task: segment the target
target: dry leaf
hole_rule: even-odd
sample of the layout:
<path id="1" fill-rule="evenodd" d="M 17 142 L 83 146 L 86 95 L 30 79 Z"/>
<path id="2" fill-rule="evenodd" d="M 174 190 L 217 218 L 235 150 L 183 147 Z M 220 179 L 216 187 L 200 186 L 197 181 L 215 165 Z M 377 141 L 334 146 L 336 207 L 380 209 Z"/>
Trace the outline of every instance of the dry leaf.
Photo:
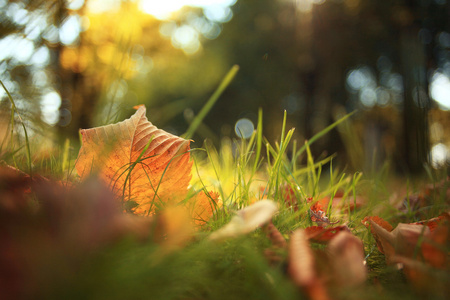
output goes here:
<path id="1" fill-rule="evenodd" d="M 168 206 L 163 209 L 161 213 L 157 215 L 157 226 L 155 229 L 155 241 L 161 244 L 164 252 L 169 252 L 185 245 L 193 236 L 194 232 L 190 217 L 186 209 L 180 206 Z"/>
<path id="2" fill-rule="evenodd" d="M 393 262 L 403 265 L 403 270 L 408 280 L 412 283 L 412 287 L 418 292 L 423 299 L 448 299 L 448 295 L 450 294 L 449 275 L 446 271 L 433 268 L 425 263 L 412 259 L 400 256 L 393 257 Z"/>
<path id="3" fill-rule="evenodd" d="M 440 222 L 434 221 L 432 222 L 434 223 L 426 222 L 431 231 L 429 235 L 424 240 L 421 246 L 422 255 L 425 261 L 432 266 L 436 268 L 443 268 L 448 267 L 449 259 L 448 252 L 444 249 L 450 249 L 450 241 L 449 237 L 450 233 L 450 222 L 448 219 L 448 213 L 444 213 L 439 218 Z M 430 228 L 430 223 L 432 225 Z M 431 219 L 433 220 L 437 218 Z"/>
<path id="4" fill-rule="evenodd" d="M 438 216 L 438 217 L 426 220 L 418 221 L 420 222 L 411 223 L 409 224 L 420 225 L 424 225 L 428 227 L 432 231 L 436 229 L 441 222 L 446 221 L 446 222 L 450 222 L 450 214 L 449 212 L 445 212 Z"/>
<path id="5" fill-rule="evenodd" d="M 343 231 L 349 231 L 349 229 L 346 225 L 342 225 L 340 226 L 325 228 L 321 226 L 312 226 L 305 228 L 305 232 L 307 236 L 308 239 L 313 242 L 325 244 L 327 243 L 334 237 L 338 234 Z"/>
<path id="6" fill-rule="evenodd" d="M 428 236 L 430 232 L 428 227 L 421 225 L 415 225 L 399 223 L 397 227 L 390 232 L 385 229 L 372 220 L 371 219 L 367 220 L 370 224 L 382 250 L 386 257 L 386 261 L 390 264 L 394 263 L 392 259 L 395 255 L 411 258 L 414 256 L 414 252 L 419 242 L 419 238 Z"/>
<path id="7" fill-rule="evenodd" d="M 269 222 L 278 209 L 276 203 L 270 200 L 261 200 L 247 207 L 238 211 L 235 216 L 233 216 L 230 222 L 220 229 L 214 232 L 210 236 L 210 240 L 218 240 L 226 238 L 234 237 L 254 231 L 257 228 Z"/>
<path id="8" fill-rule="evenodd" d="M 366 281 L 367 277 L 367 270 L 364 262 L 365 260 L 363 244 L 361 240 L 349 232 L 347 231 L 340 231 L 335 237 L 331 239 L 327 248 L 330 258 L 331 266 L 334 272 L 334 278 L 339 286 L 353 287 L 360 285 Z"/>
<path id="9" fill-rule="evenodd" d="M 293 282 L 303 290 L 309 297 L 311 299 L 317 300 L 322 299 L 330 299 L 322 282 L 318 277 L 316 272 L 315 259 L 304 230 L 302 229 L 297 229 L 292 233 L 289 244 L 288 272 Z"/>
<path id="10" fill-rule="evenodd" d="M 270 265 L 274 266 L 282 262 L 284 257 L 284 253 L 287 247 L 287 243 L 285 239 L 278 229 L 275 226 L 272 222 L 269 222 L 264 228 L 267 236 L 272 243 L 270 247 L 264 250 L 264 255 L 269 263 Z"/>
<path id="11" fill-rule="evenodd" d="M 192 162 L 189 161 L 189 141 L 159 129 L 147 120 L 145 107 L 141 105 L 132 117 L 124 121 L 111 125 L 81 130 L 82 144 L 77 160 L 76 167 L 78 173 L 83 180 L 92 173 L 96 174 L 110 186 L 118 196 L 122 196 L 125 201 L 134 200 L 138 205 L 133 211 L 138 214 L 148 214 L 153 213 L 156 205 L 170 201 L 178 202 L 185 197 L 190 179 Z"/>
<path id="12" fill-rule="evenodd" d="M 367 216 L 362 220 L 362 224 L 368 228 L 369 228 L 369 226 L 372 234 L 374 237 L 376 241 L 377 245 L 378 248 L 381 253 L 384 253 L 382 245 L 373 227 L 371 227 L 370 226 L 370 224 L 369 220 L 373 221 L 381 227 L 385 229 L 386 231 L 391 232 L 393 229 L 392 225 L 383 219 L 377 216 Z"/>
<path id="13" fill-rule="evenodd" d="M 200 191 L 194 198 L 194 203 L 193 205 L 192 214 L 194 221 L 197 225 L 202 225 L 206 223 L 213 215 L 217 210 L 218 208 L 222 207 L 222 202 L 219 197 L 218 193 L 210 191 L 207 195 L 204 191 Z"/>
<path id="14" fill-rule="evenodd" d="M 286 248 L 287 244 L 287 243 L 284 237 L 283 236 L 271 221 L 266 227 L 266 233 L 268 237 L 272 243 L 272 245 L 278 248 Z"/>
<path id="15" fill-rule="evenodd" d="M 315 222 L 320 225 L 319 226 L 327 224 L 330 224 L 330 221 L 326 215 L 326 214 L 320 202 L 317 202 L 312 205 L 311 206 L 309 210 L 310 214 L 311 221 Z"/>

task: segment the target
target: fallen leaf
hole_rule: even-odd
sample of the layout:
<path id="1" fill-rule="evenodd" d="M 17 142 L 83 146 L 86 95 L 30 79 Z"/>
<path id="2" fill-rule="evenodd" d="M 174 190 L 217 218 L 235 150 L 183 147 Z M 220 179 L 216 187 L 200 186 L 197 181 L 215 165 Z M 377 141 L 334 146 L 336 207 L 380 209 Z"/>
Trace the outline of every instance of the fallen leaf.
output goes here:
<path id="1" fill-rule="evenodd" d="M 219 240 L 227 238 L 234 237 L 241 235 L 246 234 L 253 231 L 257 228 L 269 222 L 278 209 L 276 203 L 273 201 L 265 199 L 258 201 L 253 204 L 238 211 L 237 211 L 235 216 L 233 216 L 229 223 L 224 226 L 210 235 L 210 240 Z"/>
<path id="2" fill-rule="evenodd" d="M 309 210 L 310 214 L 311 221 L 316 222 L 319 226 L 327 224 L 330 224 L 330 221 L 326 215 L 326 214 L 320 202 L 316 201 L 313 205 L 311 205 Z"/>
<path id="3" fill-rule="evenodd" d="M 330 257 L 331 266 L 333 270 L 334 278 L 339 286 L 351 287 L 355 287 L 364 283 L 367 278 L 367 270 L 365 264 L 365 258 L 363 244 L 361 240 L 348 231 L 341 231 L 330 240 L 327 249 L 327 251 Z"/>
<path id="4" fill-rule="evenodd" d="M 450 213 L 448 212 L 444 212 L 446 213 L 443 213 L 439 216 L 435 218 L 433 218 L 426 220 L 419 221 L 414 223 L 410 223 L 410 224 L 419 225 L 424 225 L 428 227 L 431 231 L 435 230 L 441 222 L 445 221 L 450 222 Z"/>
<path id="5" fill-rule="evenodd" d="M 287 207 L 293 208 L 294 212 L 298 211 L 298 200 L 293 189 L 290 185 L 286 183 L 287 184 L 282 185 L 281 188 L 281 196 L 285 203 Z"/>
<path id="6" fill-rule="evenodd" d="M 333 238 L 341 232 L 344 231 L 349 231 L 349 229 L 346 225 L 342 225 L 340 226 L 325 228 L 321 226 L 312 226 L 305 228 L 305 232 L 307 236 L 308 239 L 313 242 L 325 244 L 327 243 Z"/>
<path id="7" fill-rule="evenodd" d="M 403 256 L 407 258 L 413 258 L 416 247 L 419 247 L 419 239 L 428 235 L 429 235 L 430 231 L 428 227 L 421 225 L 415 225 L 399 223 L 395 229 L 390 232 L 385 229 L 372 220 L 371 219 L 367 220 L 370 224 L 374 234 L 384 254 L 385 254 L 387 263 L 392 264 L 394 263 L 392 259 L 395 256 Z"/>
<path id="8" fill-rule="evenodd" d="M 376 241 L 377 245 L 378 248 L 381 253 L 384 253 L 383 250 L 382 244 L 377 235 L 374 228 L 370 226 L 370 224 L 369 220 L 375 223 L 390 233 L 393 229 L 392 225 L 380 217 L 376 216 L 367 216 L 361 221 L 363 225 L 370 229 L 370 230 Z"/>
<path id="9" fill-rule="evenodd" d="M 356 196 L 356 198 L 351 197 L 353 196 L 348 196 L 344 199 L 342 193 L 338 193 L 333 197 L 332 202 L 332 206 L 333 210 L 337 210 L 343 212 L 343 213 L 347 213 L 349 208 L 352 211 L 358 208 L 361 208 L 364 204 L 366 202 L 364 198 L 360 196 Z M 322 207 L 328 207 L 331 197 L 327 196 L 319 200 L 319 204 L 320 203 Z"/>
<path id="10" fill-rule="evenodd" d="M 450 292 L 449 278 L 448 271 L 436 269 L 420 261 L 400 256 L 396 256 L 392 258 L 394 262 L 401 265 L 407 279 L 411 282 L 412 288 L 418 292 L 422 299 L 447 299 Z"/>
<path id="11" fill-rule="evenodd" d="M 191 175 L 192 163 L 189 159 L 190 142 L 184 139 L 159 129 L 147 120 L 145 106 L 140 106 L 132 117 L 124 121 L 115 124 L 88 129 L 81 129 L 82 145 L 76 163 L 76 168 L 81 179 L 85 179 L 92 173 L 96 174 L 102 179 L 125 201 L 133 201 L 138 204 L 134 209 L 135 213 L 144 215 L 153 213 L 157 205 L 173 201 L 178 202 L 185 198 Z"/>
<path id="12" fill-rule="evenodd" d="M 286 240 L 280 232 L 275 226 L 272 222 L 269 222 L 264 228 L 266 235 L 271 242 L 271 246 L 264 250 L 264 255 L 269 263 L 270 265 L 274 266 L 280 264 L 283 260 L 285 255 L 286 247 L 287 249 L 287 244 Z"/>
<path id="13" fill-rule="evenodd" d="M 320 300 L 330 299 L 323 283 L 319 278 L 316 271 L 315 260 L 314 256 L 309 244 L 305 231 L 302 229 L 297 229 L 292 233 L 289 244 L 288 268 L 288 272 L 294 284 L 301 288 L 305 294 L 309 295 L 309 299 Z"/>
<path id="14" fill-rule="evenodd" d="M 207 194 L 203 191 L 200 191 L 194 198 L 194 202 L 192 211 L 192 215 L 194 222 L 198 225 L 202 225 L 206 223 L 213 215 L 217 209 L 222 206 L 222 202 L 219 197 L 218 193 L 211 191 Z"/>
<path id="15" fill-rule="evenodd" d="M 266 233 L 268 237 L 272 243 L 272 245 L 278 248 L 286 248 L 287 244 L 287 243 L 284 237 L 283 236 L 271 221 L 265 228 L 266 232 Z"/>
<path id="16" fill-rule="evenodd" d="M 190 217 L 187 210 L 181 206 L 167 206 L 156 216 L 157 218 L 155 232 L 155 241 L 161 244 L 164 252 L 170 252 L 183 246 L 192 238 L 194 232 Z"/>
<path id="17" fill-rule="evenodd" d="M 444 268 L 448 265 L 449 261 L 448 250 L 444 249 L 450 249 L 450 241 L 449 237 L 450 233 L 450 222 L 448 219 L 448 212 L 438 217 L 440 221 L 435 223 L 433 222 L 433 226 L 430 227 L 430 222 L 426 223 L 430 229 L 430 235 L 426 236 L 421 246 L 421 250 L 423 258 L 427 263 L 436 268 Z"/>

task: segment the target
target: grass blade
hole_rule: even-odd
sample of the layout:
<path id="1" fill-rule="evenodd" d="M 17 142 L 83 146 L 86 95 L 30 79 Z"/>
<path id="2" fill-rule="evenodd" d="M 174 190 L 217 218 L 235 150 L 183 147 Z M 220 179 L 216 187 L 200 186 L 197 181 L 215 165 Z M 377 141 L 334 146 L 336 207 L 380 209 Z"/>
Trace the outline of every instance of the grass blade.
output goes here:
<path id="1" fill-rule="evenodd" d="M 228 86 L 234 78 L 237 73 L 239 69 L 239 65 L 234 65 L 226 75 L 218 87 L 213 94 L 208 100 L 199 113 L 193 120 L 188 129 L 182 136 L 186 139 L 190 139 L 193 135 L 203 120 L 214 105 L 220 96 Z"/>

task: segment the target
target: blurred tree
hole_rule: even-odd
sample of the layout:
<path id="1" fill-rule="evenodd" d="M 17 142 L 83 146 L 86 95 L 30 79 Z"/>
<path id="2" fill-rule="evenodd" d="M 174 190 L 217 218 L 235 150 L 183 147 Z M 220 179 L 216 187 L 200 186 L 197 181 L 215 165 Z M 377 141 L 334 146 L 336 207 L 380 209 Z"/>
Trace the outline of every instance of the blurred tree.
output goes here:
<path id="1" fill-rule="evenodd" d="M 11 1 L 0 0 L 0 50 L 0 76 L 19 101 L 19 106 L 51 125 L 57 124 L 62 136 L 76 136 L 78 128 L 104 124 L 123 118 L 135 104 L 147 104 L 150 118 L 157 125 L 180 135 L 186 128 L 186 123 L 201 107 L 229 67 L 238 63 L 241 68 L 237 77 L 205 120 L 204 125 L 194 138 L 198 141 L 221 134 L 231 135 L 236 120 L 245 117 L 255 122 L 258 106 L 264 109 L 265 132 L 271 141 L 280 135 L 282 110 L 288 111 L 288 127 L 297 127 L 296 138 L 300 141 L 309 138 L 333 121 L 336 109 L 361 109 L 359 120 L 364 123 L 359 132 L 366 146 L 366 166 L 379 147 L 375 161 L 379 163 L 386 158 L 394 158 L 400 170 L 415 172 L 422 170 L 422 164 L 428 160 L 427 112 L 430 107 L 428 74 L 450 64 L 445 35 L 448 30 L 448 2 L 443 0 L 402 0 L 386 1 L 350 0 L 250 0 L 228 1 L 217 11 L 199 7 L 186 7 L 172 14 L 170 18 L 159 20 L 144 12 L 139 1 L 109 1 L 116 4 L 100 11 L 91 9 L 92 5 L 103 1 Z M 318 156 L 322 151 L 335 152 L 344 148 L 338 134 L 332 134 L 320 140 L 313 149 Z M 1 106 L 8 106 L 8 102 L 2 101 Z"/>

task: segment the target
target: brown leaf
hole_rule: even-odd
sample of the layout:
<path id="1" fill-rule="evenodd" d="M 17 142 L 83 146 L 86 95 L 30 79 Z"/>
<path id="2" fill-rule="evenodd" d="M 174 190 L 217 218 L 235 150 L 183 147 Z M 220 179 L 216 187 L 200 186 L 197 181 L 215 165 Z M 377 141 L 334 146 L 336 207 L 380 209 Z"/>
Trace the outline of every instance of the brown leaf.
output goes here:
<path id="1" fill-rule="evenodd" d="M 315 222 L 321 226 L 326 224 L 330 224 L 330 221 L 326 215 L 326 213 L 321 203 L 319 202 L 317 202 L 312 205 L 311 205 L 309 210 L 310 214 L 311 221 Z"/>
<path id="2" fill-rule="evenodd" d="M 422 262 L 412 259 L 400 256 L 396 256 L 392 258 L 394 262 L 402 265 L 406 278 L 412 283 L 411 286 L 418 292 L 422 299 L 447 299 L 450 292 L 450 286 L 448 283 L 448 272 L 434 268 Z"/>
<path id="3" fill-rule="evenodd" d="M 83 180 L 92 173 L 96 174 L 106 182 L 115 192 L 118 196 L 122 196 L 125 201 L 133 200 L 139 205 L 134 209 L 135 213 L 144 215 L 153 213 L 156 205 L 171 201 L 178 202 L 185 197 L 191 176 L 191 169 L 192 163 L 189 159 L 189 141 L 159 129 L 146 119 L 146 107 L 140 106 L 134 115 L 126 120 L 115 124 L 88 129 L 81 129 L 82 145 L 77 159 L 76 168 L 78 173 Z"/>
<path id="4" fill-rule="evenodd" d="M 419 246 L 419 238 L 429 235 L 430 231 L 428 227 L 421 225 L 415 225 L 399 223 L 397 227 L 390 232 L 385 229 L 369 218 L 369 222 L 379 245 L 386 257 L 386 263 L 393 264 L 393 257 L 397 255 L 409 258 L 413 258 L 416 247 Z"/>
<path id="5" fill-rule="evenodd" d="M 315 259 L 304 230 L 302 229 L 297 229 L 292 234 L 290 240 L 289 247 L 288 270 L 290 276 L 294 283 L 298 286 L 308 295 L 310 299 L 330 299 L 322 281 L 318 277 L 316 272 Z"/>
<path id="6" fill-rule="evenodd" d="M 436 268 L 444 268 L 448 265 L 449 257 L 445 249 L 449 249 L 450 243 L 449 237 L 450 233 L 450 222 L 447 218 L 449 213 L 446 213 L 437 218 L 443 217 L 437 222 L 436 227 L 430 227 L 430 222 L 426 223 L 430 229 L 430 234 L 424 240 L 421 246 L 422 255 L 425 261 L 432 266 Z M 432 223 L 433 225 L 436 223 Z"/>
<path id="7" fill-rule="evenodd" d="M 283 249 L 287 247 L 287 244 L 285 239 L 283 236 L 271 221 L 266 227 L 266 233 L 268 237 L 272 243 L 272 245 L 278 248 L 282 248 Z"/>
<path id="8" fill-rule="evenodd" d="M 367 275 L 367 270 L 364 262 L 365 260 L 363 244 L 361 240 L 348 231 L 340 231 L 335 237 L 331 239 L 327 248 L 330 258 L 331 266 L 334 272 L 334 278 L 339 286 L 353 287 L 360 285 L 366 281 Z"/>
<path id="9" fill-rule="evenodd" d="M 393 226 L 383 219 L 377 216 L 367 216 L 362 220 L 362 224 L 368 228 L 370 227 L 370 228 L 371 232 L 375 239 L 379 250 L 382 253 L 384 253 L 383 248 L 381 242 L 378 237 L 378 236 L 372 226 L 371 228 L 369 220 L 375 223 L 381 227 L 382 228 L 389 232 L 393 231 Z"/>

